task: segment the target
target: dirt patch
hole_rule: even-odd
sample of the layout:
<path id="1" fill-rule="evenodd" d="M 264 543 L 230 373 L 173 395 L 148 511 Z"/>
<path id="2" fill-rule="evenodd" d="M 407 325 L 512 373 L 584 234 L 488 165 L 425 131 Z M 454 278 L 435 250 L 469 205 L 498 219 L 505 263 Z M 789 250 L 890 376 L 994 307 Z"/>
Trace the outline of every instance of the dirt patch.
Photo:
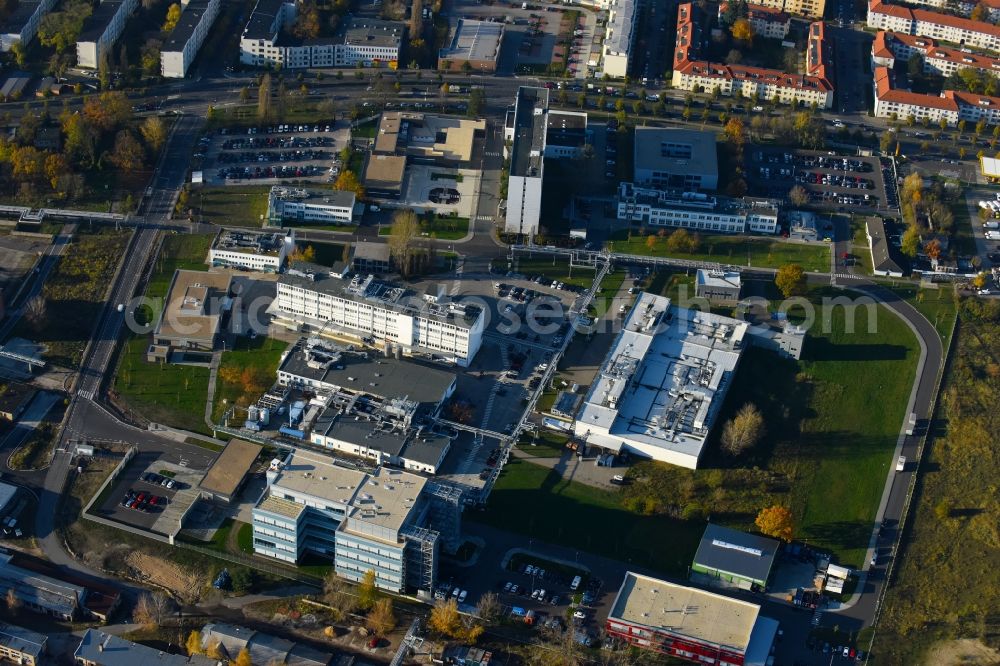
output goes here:
<path id="1" fill-rule="evenodd" d="M 1000 664 L 1000 651 L 989 647 L 976 639 L 957 639 L 939 643 L 932 647 L 927 656 L 924 664 L 936 666 L 988 666 Z"/>
<path id="2" fill-rule="evenodd" d="M 193 601 L 198 598 L 201 584 L 197 576 L 191 575 L 172 562 L 137 551 L 133 551 L 125 558 L 125 563 L 136 577 L 150 582 L 168 590 L 182 601 Z"/>

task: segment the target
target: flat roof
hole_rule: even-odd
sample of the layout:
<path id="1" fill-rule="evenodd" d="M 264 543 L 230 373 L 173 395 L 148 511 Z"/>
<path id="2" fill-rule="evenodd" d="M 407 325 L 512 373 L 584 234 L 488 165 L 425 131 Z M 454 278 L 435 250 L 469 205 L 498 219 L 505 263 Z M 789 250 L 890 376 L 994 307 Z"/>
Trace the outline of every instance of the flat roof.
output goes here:
<path id="1" fill-rule="evenodd" d="M 4 482 L 0 482 L 0 511 L 4 510 L 17 493 L 19 489 L 18 487 Z"/>
<path id="2" fill-rule="evenodd" d="M 163 52 L 176 51 L 181 51 L 190 39 L 208 11 L 211 0 L 189 0 L 183 11 L 177 24 L 166 40 L 162 48 Z"/>
<path id="3" fill-rule="evenodd" d="M 85 21 L 77 42 L 93 42 L 98 40 L 102 36 L 113 19 L 126 3 L 126 0 L 102 0 L 95 10 Z"/>
<path id="4" fill-rule="evenodd" d="M 42 653 L 47 640 L 47 636 L 18 626 L 6 623 L 0 623 L 0 645 L 12 651 L 33 656 L 37 659 Z"/>
<path id="5" fill-rule="evenodd" d="M 628 571 L 608 616 L 608 622 L 620 621 L 691 638 L 700 642 L 733 649 L 742 652 L 746 650 L 759 614 L 759 605 L 690 587 L 679 585 Z"/>
<path id="6" fill-rule="evenodd" d="M 203 655 L 188 656 L 172 654 L 140 644 L 92 628 L 87 630 L 74 653 L 76 659 L 104 666 L 131 666 L 153 664 L 168 666 L 182 666 L 186 665 L 203 666 L 213 666 L 218 662 Z"/>
<path id="7" fill-rule="evenodd" d="M 357 241 L 352 246 L 352 258 L 380 262 L 389 262 L 391 258 L 391 252 L 388 243 L 377 242 L 373 241 Z"/>
<path id="8" fill-rule="evenodd" d="M 380 467 L 367 477 L 351 503 L 352 508 L 348 515 L 350 519 L 374 525 L 390 530 L 398 530 L 402 527 L 416 503 L 428 480 L 424 477 L 402 470 Z M 351 532 L 350 523 L 347 523 L 346 531 Z"/>
<path id="9" fill-rule="evenodd" d="M 320 207 L 325 206 L 343 208 L 353 208 L 356 201 L 356 195 L 353 191 L 333 190 L 328 189 L 323 190 L 275 185 L 271 189 L 268 196 L 274 201 L 285 201 Z"/>
<path id="10" fill-rule="evenodd" d="M 389 111 L 382 114 L 375 138 L 374 153 L 389 155 L 402 153 L 414 157 L 434 158 L 459 162 L 471 161 L 476 132 L 485 132 L 486 121 L 408 111 Z"/>
<path id="11" fill-rule="evenodd" d="M 406 398 L 419 402 L 437 404 L 443 400 L 456 379 L 453 373 L 443 369 L 411 361 L 378 355 L 372 351 L 350 351 L 343 347 L 323 341 L 310 341 L 302 338 L 286 353 L 277 371 L 310 380 L 333 385 L 347 391 L 378 396 L 384 399 L 397 399 Z"/>
<path id="12" fill-rule="evenodd" d="M 698 269 L 696 276 L 696 284 L 716 288 L 730 288 L 738 290 L 741 288 L 741 274 L 735 271 L 725 271 Z"/>
<path id="13" fill-rule="evenodd" d="M 1000 177 L 1000 159 L 985 156 L 981 158 L 981 168 L 983 175 L 990 177 Z"/>
<path id="14" fill-rule="evenodd" d="M 211 492 L 229 496 L 233 494 L 249 471 L 262 449 L 260 445 L 238 439 L 231 439 L 216 459 L 199 485 L 203 489 Z"/>
<path id="15" fill-rule="evenodd" d="M 504 30 L 504 23 L 459 18 L 451 40 L 448 46 L 439 50 L 439 58 L 460 61 L 496 61 L 499 52 Z"/>
<path id="16" fill-rule="evenodd" d="M 222 311 L 228 307 L 229 298 L 228 294 L 232 278 L 229 274 L 221 272 L 197 271 L 178 269 L 174 274 L 166 299 L 166 303 L 156 327 L 154 336 L 175 339 L 197 340 L 208 343 L 213 340 L 218 331 Z"/>
<path id="17" fill-rule="evenodd" d="M 663 171 L 673 174 L 718 174 L 716 139 L 715 132 L 669 128 L 637 127 L 635 131 L 634 146 L 634 168 L 637 173 L 641 170 Z"/>
<path id="18" fill-rule="evenodd" d="M 320 453 L 297 448 L 290 455 L 272 486 L 284 488 L 322 499 L 335 501 L 341 504 L 349 504 L 358 488 L 363 484 L 367 475 L 361 471 L 334 464 L 333 459 Z"/>
<path id="19" fill-rule="evenodd" d="M 293 519 L 297 519 L 301 513 L 305 510 L 306 506 L 296 502 L 272 495 L 268 494 L 264 499 L 259 502 L 255 508 L 277 515 Z"/>
<path id="20" fill-rule="evenodd" d="M 399 47 L 405 27 L 403 22 L 382 20 L 378 19 L 353 17 L 344 20 L 338 34 L 341 43 L 352 45 L 372 47 Z"/>
<path id="21" fill-rule="evenodd" d="M 285 234 L 281 232 L 270 232 L 247 230 L 238 230 L 222 229 L 213 240 L 211 250 L 278 257 L 285 242 Z"/>
<path id="22" fill-rule="evenodd" d="M 358 414 L 344 414 L 328 409 L 316 420 L 312 432 L 355 445 L 370 451 L 378 451 L 393 457 L 399 456 L 403 449 L 408 435 L 407 432 L 390 423 L 386 424 L 364 418 Z"/>
<path id="23" fill-rule="evenodd" d="M 424 433 L 420 435 L 412 437 L 407 443 L 401 455 L 404 459 L 419 463 L 435 466 L 440 463 L 444 454 L 451 447 L 450 439 L 443 436 Z"/>
<path id="24" fill-rule="evenodd" d="M 636 15 L 637 9 L 635 0 L 614 0 L 611 6 L 611 15 L 606 30 L 607 37 L 605 45 L 606 50 L 613 53 L 628 53 L 635 37 L 634 32 L 637 17 Z"/>
<path id="25" fill-rule="evenodd" d="M 523 86 L 518 89 L 515 103 L 514 134 L 511 150 L 511 160 L 510 175 L 518 177 L 541 177 L 547 125 L 548 89 Z"/>
<path id="26" fill-rule="evenodd" d="M 713 524 L 708 524 L 703 535 L 693 561 L 697 565 L 731 574 L 750 580 L 766 581 L 769 575 L 780 546 L 776 540 Z"/>
<path id="27" fill-rule="evenodd" d="M 4 23 L 3 32 L 7 34 L 15 34 L 19 35 L 31 17 L 39 10 L 41 3 L 39 0 L 20 0 L 15 10 L 9 15 Z"/>
<path id="28" fill-rule="evenodd" d="M 367 161 L 364 174 L 364 183 L 369 189 L 391 190 L 395 191 L 401 189 L 406 165 L 406 156 L 372 154 Z"/>
<path id="29" fill-rule="evenodd" d="M 242 37 L 246 39 L 262 39 L 266 40 L 273 39 L 276 31 L 271 29 L 286 0 L 258 0 L 244 29 Z"/>

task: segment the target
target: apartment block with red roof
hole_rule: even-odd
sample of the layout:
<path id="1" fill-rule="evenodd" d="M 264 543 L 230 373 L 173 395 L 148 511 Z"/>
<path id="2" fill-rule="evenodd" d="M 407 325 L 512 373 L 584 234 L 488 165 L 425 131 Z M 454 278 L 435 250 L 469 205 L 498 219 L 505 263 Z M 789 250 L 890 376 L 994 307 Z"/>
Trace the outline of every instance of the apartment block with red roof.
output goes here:
<path id="1" fill-rule="evenodd" d="M 811 23 L 809 34 L 809 50 L 812 55 L 807 54 L 807 74 L 790 74 L 777 70 L 749 66 L 712 63 L 699 59 L 700 33 L 698 10 L 692 3 L 682 3 L 678 8 L 677 33 L 672 84 L 675 89 L 708 92 L 718 87 L 721 94 L 727 96 L 757 97 L 763 100 L 773 100 L 787 104 L 815 105 L 820 108 L 831 108 L 833 100 L 833 84 L 829 77 L 833 67 L 828 67 L 829 41 L 825 39 L 825 28 L 823 22 Z"/>
<path id="2" fill-rule="evenodd" d="M 1000 97 L 996 97 L 951 90 L 946 90 L 939 95 L 915 93 L 897 86 L 891 70 L 883 65 L 875 68 L 875 117 L 904 119 L 912 116 L 917 121 L 927 120 L 934 122 L 944 121 L 953 126 L 962 120 L 973 123 L 983 121 L 992 125 L 1000 124 Z"/>
<path id="3" fill-rule="evenodd" d="M 896 61 L 907 62 L 915 53 L 923 59 L 925 73 L 940 75 L 946 77 L 962 69 L 971 69 L 1000 76 L 1000 59 L 940 45 L 932 38 L 882 31 L 876 34 L 872 49 L 872 61 L 877 66 L 895 67 Z"/>
<path id="4" fill-rule="evenodd" d="M 885 3 L 880 0 L 870 0 L 867 17 L 867 26 L 881 30 L 926 37 L 963 46 L 1000 51 L 1000 27 L 981 21 L 974 21 L 967 18 Z"/>
<path id="5" fill-rule="evenodd" d="M 791 16 L 778 7 L 769 6 L 758 4 L 747 4 L 747 18 L 756 36 L 773 39 L 784 39 L 789 32 Z M 728 7 L 728 2 L 722 2 L 719 6 L 718 16 L 721 20 Z"/>

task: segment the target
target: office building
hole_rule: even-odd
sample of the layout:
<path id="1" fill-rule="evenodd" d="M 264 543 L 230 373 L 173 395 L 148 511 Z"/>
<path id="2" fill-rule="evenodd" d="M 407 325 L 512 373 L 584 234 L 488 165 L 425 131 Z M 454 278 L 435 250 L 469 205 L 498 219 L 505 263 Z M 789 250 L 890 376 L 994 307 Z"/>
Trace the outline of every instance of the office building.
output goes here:
<path id="1" fill-rule="evenodd" d="M 363 178 L 364 185 L 368 194 L 375 197 L 390 199 L 399 199 L 402 193 L 407 158 L 403 156 L 378 154 L 371 154 L 366 162 Z"/>
<path id="2" fill-rule="evenodd" d="M 548 90 L 544 88 L 519 87 L 513 111 L 508 111 L 508 132 L 512 142 L 509 149 L 510 163 L 505 228 L 506 233 L 533 235 L 539 233 L 541 210 L 543 166 L 547 128 Z"/>
<path id="3" fill-rule="evenodd" d="M 114 635 L 92 628 L 87 630 L 73 654 L 75 663 L 82 666 L 217 666 L 218 661 L 203 655 L 194 655 L 188 656 L 168 653 L 158 649 L 129 641 Z"/>
<path id="4" fill-rule="evenodd" d="M 220 10 L 222 0 L 188 0 L 184 5 L 180 19 L 161 48 L 161 73 L 166 78 L 184 78 L 210 30 Z"/>
<path id="5" fill-rule="evenodd" d="M 617 594 L 606 622 L 606 633 L 633 646 L 696 663 L 732 666 L 765 666 L 778 631 L 778 621 L 760 615 L 760 607 L 755 604 L 633 573 L 628 572 Z"/>
<path id="6" fill-rule="evenodd" d="M 208 262 L 214 267 L 229 268 L 269 273 L 277 273 L 282 270 L 286 257 L 294 252 L 295 246 L 294 230 L 287 233 L 244 231 L 231 231 L 223 228 L 214 240 L 209 252 Z"/>
<path id="7" fill-rule="evenodd" d="M 351 245 L 351 262 L 350 269 L 357 273 L 382 274 L 392 272 L 393 264 L 390 246 L 386 243 L 370 241 L 358 241 Z M 340 278 L 347 277 L 341 274 Z M 332 277 L 337 277 L 331 273 Z"/>
<path id="8" fill-rule="evenodd" d="M 1000 50 L 1000 27 L 984 22 L 953 15 L 889 4 L 878 0 L 869 0 L 867 19 L 868 28 L 926 37 L 968 47 L 978 48 L 996 51 Z"/>
<path id="9" fill-rule="evenodd" d="M 303 40 L 293 36 L 287 29 L 297 17 L 295 4 L 286 0 L 258 0 L 241 36 L 240 47 L 240 60 L 243 64 L 257 66 L 278 66 L 291 69 L 333 67 L 383 67 L 396 68 L 405 27 L 404 23 L 346 16 L 334 36 Z"/>
<path id="10" fill-rule="evenodd" d="M 182 270 L 178 269 L 174 273 L 161 314 L 154 329 L 152 343 L 147 352 L 147 360 L 151 362 L 208 362 L 223 329 L 223 320 L 228 314 L 232 306 L 231 287 L 232 277 L 226 273 Z"/>
<path id="11" fill-rule="evenodd" d="M 682 3 L 678 9 L 672 85 L 677 89 L 708 92 L 718 88 L 721 95 L 749 98 L 756 96 L 763 100 L 773 100 L 784 104 L 815 105 L 822 109 L 832 108 L 833 100 L 832 67 L 820 67 L 825 62 L 811 62 L 805 75 L 786 73 L 779 70 L 731 64 L 712 63 L 700 59 L 700 19 L 697 14 L 697 7 L 691 3 Z M 819 59 L 829 52 L 824 27 L 810 25 L 810 47 Z"/>
<path id="12" fill-rule="evenodd" d="M 306 223 L 315 223 L 321 225 L 351 225 L 354 221 L 354 213 L 357 202 L 355 192 L 335 190 L 319 190 L 282 186 L 273 186 L 269 192 L 268 205 L 268 223 L 272 226 L 281 226 L 287 224 L 300 225 Z"/>
<path id="13" fill-rule="evenodd" d="M 767 6 L 760 4 L 747 4 L 747 19 L 753 29 L 754 37 L 783 40 L 787 35 L 790 28 L 791 16 L 779 7 Z M 728 9 L 728 2 L 723 2 L 719 4 L 718 16 L 721 20 Z"/>
<path id="14" fill-rule="evenodd" d="M 120 36 L 129 18 L 138 6 L 140 0 L 103 0 L 84 22 L 82 30 L 77 40 L 77 66 L 83 68 L 98 69 Z"/>
<path id="15" fill-rule="evenodd" d="M 455 167 L 469 166 L 472 160 L 475 138 L 485 136 L 486 121 L 409 111 L 387 111 L 381 115 L 372 150 L 374 156 L 400 156 L 412 159 L 416 163 Z"/>
<path id="16" fill-rule="evenodd" d="M 25 48 L 33 41 L 42 18 L 54 8 L 57 0 L 20 0 L 13 11 L 6 19 L 0 31 L 0 51 L 9 52 L 14 44 L 20 43 Z"/>
<path id="17" fill-rule="evenodd" d="M 741 293 L 741 275 L 735 271 L 726 271 L 697 269 L 695 285 L 695 295 L 700 298 L 705 298 L 714 306 L 734 306 L 739 302 Z"/>
<path id="18" fill-rule="evenodd" d="M 441 546 L 458 539 L 459 511 L 458 505 L 459 493 L 431 484 L 426 478 L 404 471 L 381 467 L 370 473 L 341 466 L 321 454 L 296 449 L 283 461 L 275 461 L 267 475 L 269 489 L 253 509 L 254 551 L 258 554 L 293 563 L 308 553 L 333 560 L 337 574 L 349 580 L 360 581 L 368 571 L 375 571 L 377 587 L 397 593 L 416 590 L 430 592 L 434 589 Z"/>
<path id="19" fill-rule="evenodd" d="M 618 219 L 652 226 L 685 228 L 694 231 L 729 233 L 775 234 L 778 230 L 778 206 L 775 201 L 764 199 L 718 197 L 701 193 L 678 190 L 661 190 L 637 187 L 631 183 L 619 183 L 617 210 Z"/>
<path id="20" fill-rule="evenodd" d="M 745 322 L 712 314 L 672 307 L 668 298 L 644 292 L 627 315 L 620 331 L 587 394 L 574 424 L 574 433 L 589 446 L 616 452 L 622 451 L 691 469 L 696 469 L 706 441 L 714 425 L 726 394 L 733 381 L 748 336 L 748 326 Z"/>
<path id="21" fill-rule="evenodd" d="M 276 323 L 296 330 L 320 333 L 329 331 L 367 340 L 374 344 L 405 353 L 443 359 L 467 367 L 481 346 L 484 326 L 484 313 L 479 308 L 455 302 L 430 303 L 407 289 L 376 280 L 370 275 L 355 275 L 349 280 L 320 274 L 309 277 L 287 274 L 279 277 L 276 298 L 271 307 Z"/>
<path id="22" fill-rule="evenodd" d="M 632 59 L 636 38 L 636 30 L 639 11 L 636 0 L 611 0 L 608 9 L 609 13 L 605 28 L 605 36 L 602 46 L 602 65 L 601 76 L 607 76 L 615 78 L 622 78 L 627 76 Z"/>
<path id="23" fill-rule="evenodd" d="M 209 468 L 207 472 L 197 486 L 203 497 L 229 503 L 237 497 L 263 448 L 257 444 L 237 439 L 231 439 Z"/>
<path id="24" fill-rule="evenodd" d="M 717 142 L 715 132 L 670 128 L 636 127 L 634 142 L 634 182 L 642 187 L 662 188 L 682 188 L 686 190 L 715 190 L 718 185 Z"/>
<path id="25" fill-rule="evenodd" d="M 504 33 L 504 24 L 500 22 L 482 21 L 460 18 L 450 41 L 447 46 L 439 50 L 437 69 L 445 71 L 463 71 L 468 69 L 481 73 L 495 73 Z"/>
<path id="26" fill-rule="evenodd" d="M 578 159 L 584 156 L 584 146 L 590 143 L 590 135 L 587 127 L 588 117 L 585 112 L 562 111 L 550 110 L 548 114 L 544 158 L 549 159 Z"/>
<path id="27" fill-rule="evenodd" d="M 37 666 L 45 653 L 47 639 L 45 635 L 7 623 L 0 623 L 0 658 L 25 666 Z"/>
<path id="28" fill-rule="evenodd" d="M 876 34 L 872 49 L 872 60 L 875 66 L 881 66 L 893 69 L 897 62 L 907 63 L 913 55 L 919 55 L 923 62 L 923 73 L 947 77 L 962 69 L 971 69 L 983 74 L 994 76 L 1000 75 L 1000 59 L 994 57 L 973 53 L 969 51 L 941 45 L 932 38 L 882 31 Z"/>
<path id="29" fill-rule="evenodd" d="M 691 579 L 720 587 L 731 587 L 741 589 L 762 591 L 766 589 L 774 563 L 780 549 L 780 544 L 777 540 L 713 524 L 708 524 L 700 542 L 691 566 Z"/>

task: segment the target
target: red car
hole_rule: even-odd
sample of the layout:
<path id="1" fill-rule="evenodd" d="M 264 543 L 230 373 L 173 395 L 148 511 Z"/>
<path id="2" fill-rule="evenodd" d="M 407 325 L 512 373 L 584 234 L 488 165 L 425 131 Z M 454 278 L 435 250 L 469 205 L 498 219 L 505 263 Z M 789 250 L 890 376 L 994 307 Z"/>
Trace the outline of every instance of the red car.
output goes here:
<path id="1" fill-rule="evenodd" d="M 373 649 L 378 646 L 380 640 L 378 636 L 374 636 L 368 641 L 367 646 L 368 648 Z"/>

